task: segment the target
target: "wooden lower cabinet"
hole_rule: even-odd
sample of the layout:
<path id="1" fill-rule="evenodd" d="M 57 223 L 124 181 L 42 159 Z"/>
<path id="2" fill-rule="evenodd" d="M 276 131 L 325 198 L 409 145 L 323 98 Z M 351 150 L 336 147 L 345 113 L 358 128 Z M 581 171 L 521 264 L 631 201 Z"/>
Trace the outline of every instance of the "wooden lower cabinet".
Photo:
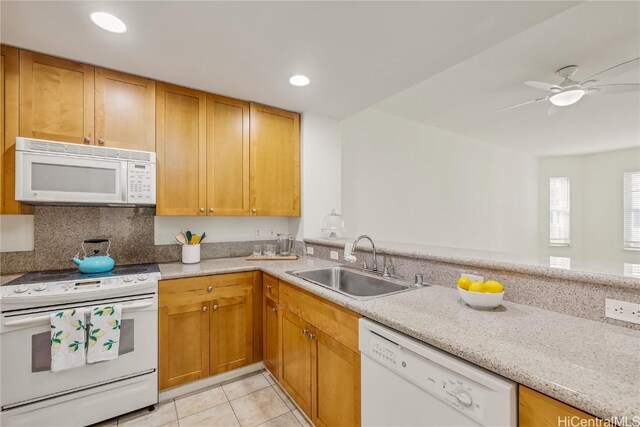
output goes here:
<path id="1" fill-rule="evenodd" d="M 521 385 L 519 387 L 519 427 L 557 427 L 561 425 L 597 425 L 587 423 L 594 423 L 598 420 L 593 416 L 579 410 L 538 392 Z"/>
<path id="2" fill-rule="evenodd" d="M 205 311 L 207 303 L 195 302 L 190 304 L 165 306 L 159 308 L 159 381 L 161 389 L 167 388 L 204 378 L 209 375 L 209 313 Z"/>
<path id="3" fill-rule="evenodd" d="M 253 314 L 252 283 L 220 289 L 218 298 L 211 300 L 210 329 L 210 374 L 217 374 L 252 363 L 253 359 Z"/>
<path id="4" fill-rule="evenodd" d="M 280 375 L 279 371 L 280 363 L 280 331 L 279 310 L 278 303 L 272 299 L 264 296 L 263 315 L 264 330 L 263 339 L 263 348 L 264 346 L 263 360 L 265 367 L 273 376 L 276 380 L 280 381 Z"/>
<path id="5" fill-rule="evenodd" d="M 256 359 L 254 353 L 256 347 L 261 348 L 261 336 L 254 336 L 254 322 L 256 307 L 254 303 L 254 293 L 261 288 L 261 284 L 257 279 L 260 273 L 250 272 L 159 281 L 159 386 L 161 390 L 183 384 L 253 363 Z"/>
<path id="6" fill-rule="evenodd" d="M 359 426 L 361 418 L 360 409 L 360 354 L 357 350 L 357 323 L 358 315 L 284 283 L 280 282 L 281 355 L 280 382 L 284 388 L 316 426 Z"/>
<path id="7" fill-rule="evenodd" d="M 282 344 L 281 373 L 281 384 L 302 410 L 311 418 L 312 400 L 312 344 L 310 338 L 310 325 L 288 310 L 283 310 L 282 315 L 282 328 L 281 332 Z"/>

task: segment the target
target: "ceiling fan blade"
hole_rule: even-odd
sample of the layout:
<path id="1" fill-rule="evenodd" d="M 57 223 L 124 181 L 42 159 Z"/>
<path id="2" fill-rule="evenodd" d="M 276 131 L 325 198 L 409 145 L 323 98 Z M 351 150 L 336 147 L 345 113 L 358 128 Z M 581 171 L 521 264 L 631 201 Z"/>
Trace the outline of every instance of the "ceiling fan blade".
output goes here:
<path id="1" fill-rule="evenodd" d="M 597 73 L 584 80 L 582 83 L 584 83 L 597 77 L 597 80 L 601 80 L 614 77 L 618 75 L 622 74 L 640 65 L 640 57 L 621 63 Z"/>
<path id="2" fill-rule="evenodd" d="M 542 97 L 536 99 L 527 101 L 509 106 L 493 111 L 495 112 L 493 113 L 503 111 L 515 108 L 529 104 L 544 100 L 546 100 L 546 97 Z"/>
<path id="3" fill-rule="evenodd" d="M 609 85 L 605 85 L 590 87 L 586 94 L 590 94 L 607 93 L 620 93 L 640 91 L 640 84 L 613 84 Z"/>
<path id="4" fill-rule="evenodd" d="M 548 91 L 555 90 L 561 90 L 560 86 L 548 83 L 536 81 L 525 81 L 524 84 L 531 87 Z"/>
<path id="5" fill-rule="evenodd" d="M 547 111 L 547 116 L 551 116 L 558 112 L 562 107 L 559 107 L 555 105 L 551 104 L 550 108 Z"/>

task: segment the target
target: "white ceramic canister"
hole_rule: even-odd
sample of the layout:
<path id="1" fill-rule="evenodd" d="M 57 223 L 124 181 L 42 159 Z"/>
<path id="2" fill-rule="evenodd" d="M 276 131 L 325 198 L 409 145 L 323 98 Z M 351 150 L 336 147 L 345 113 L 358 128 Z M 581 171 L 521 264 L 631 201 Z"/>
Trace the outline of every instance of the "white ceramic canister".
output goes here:
<path id="1" fill-rule="evenodd" d="M 192 244 L 190 245 L 182 245 L 182 263 L 187 264 L 192 264 L 199 263 L 201 258 L 200 257 L 200 244 Z"/>

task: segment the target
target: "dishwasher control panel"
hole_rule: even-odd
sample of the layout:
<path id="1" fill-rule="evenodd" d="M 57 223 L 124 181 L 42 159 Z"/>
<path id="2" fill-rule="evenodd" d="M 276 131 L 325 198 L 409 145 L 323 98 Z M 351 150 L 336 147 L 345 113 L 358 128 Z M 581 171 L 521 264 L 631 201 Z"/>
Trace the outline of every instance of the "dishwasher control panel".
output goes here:
<path id="1" fill-rule="evenodd" d="M 383 365 L 391 369 L 428 392 L 465 413 L 470 417 L 480 420 L 484 417 L 484 403 L 486 391 L 478 384 L 441 365 L 398 344 L 376 334 L 372 332 L 369 336 L 369 343 L 367 355 Z"/>

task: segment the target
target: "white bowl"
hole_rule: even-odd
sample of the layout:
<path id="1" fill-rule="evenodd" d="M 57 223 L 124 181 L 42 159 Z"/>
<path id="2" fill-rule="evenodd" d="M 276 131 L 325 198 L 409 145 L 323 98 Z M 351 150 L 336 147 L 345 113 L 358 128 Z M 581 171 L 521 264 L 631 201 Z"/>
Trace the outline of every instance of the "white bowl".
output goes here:
<path id="1" fill-rule="evenodd" d="M 503 300 L 504 292 L 498 293 L 488 293 L 470 292 L 463 289 L 459 287 L 457 287 L 459 295 L 464 302 L 468 305 L 473 308 L 482 309 L 492 309 L 499 306 Z"/>

